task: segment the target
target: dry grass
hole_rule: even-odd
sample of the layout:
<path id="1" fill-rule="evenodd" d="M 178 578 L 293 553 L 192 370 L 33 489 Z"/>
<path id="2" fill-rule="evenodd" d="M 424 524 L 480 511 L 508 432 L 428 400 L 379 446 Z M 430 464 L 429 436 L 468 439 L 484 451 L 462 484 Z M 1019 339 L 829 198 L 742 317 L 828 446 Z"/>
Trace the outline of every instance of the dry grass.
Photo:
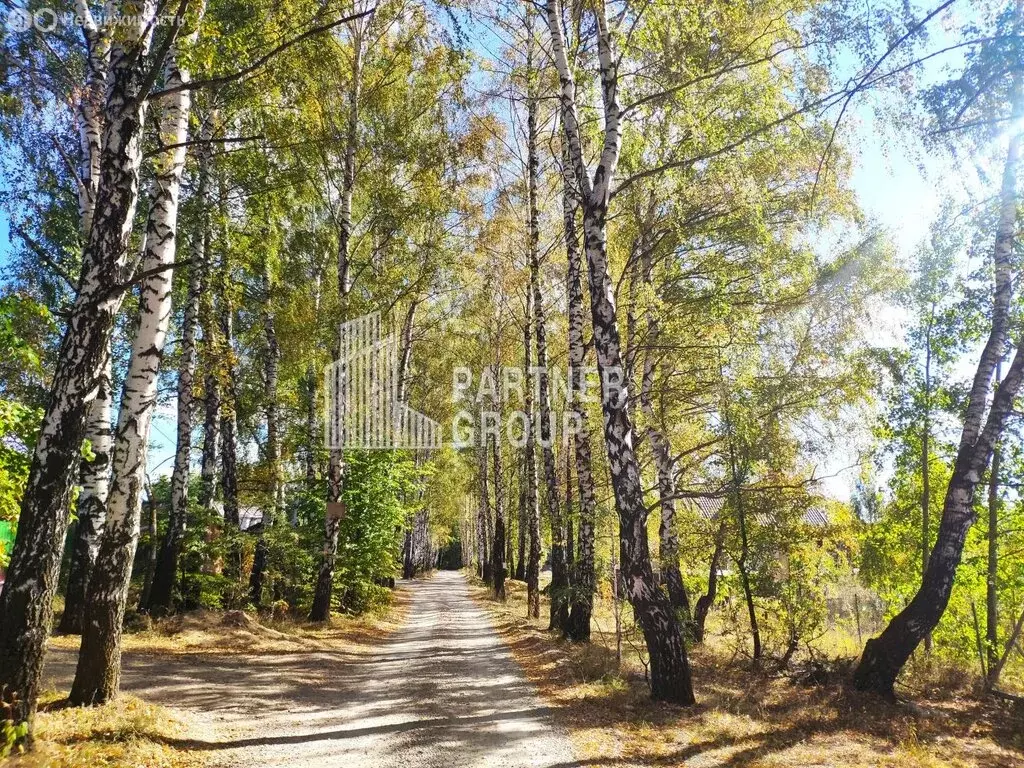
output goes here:
<path id="1" fill-rule="evenodd" d="M 312 650 L 335 650 L 371 644 L 386 636 L 401 624 L 407 611 L 409 599 L 407 593 L 396 590 L 388 607 L 356 617 L 334 613 L 327 624 L 301 622 L 288 619 L 264 622 L 254 614 L 241 611 L 219 611 L 201 610 L 173 616 L 150 623 L 135 631 L 128 630 L 123 636 L 122 648 L 127 653 L 172 654 L 289 653 Z M 49 639 L 49 647 L 77 651 L 80 641 L 79 636 L 54 636 Z"/>
<path id="2" fill-rule="evenodd" d="M 50 691 L 43 697 L 36 720 L 34 749 L 0 763 L 11 768 L 77 768 L 115 766 L 122 768 L 201 768 L 208 753 L 187 750 L 189 740 L 212 741 L 210 729 L 198 715 L 154 705 L 128 695 L 121 695 L 113 702 L 102 707 L 82 708 L 67 707 L 65 695 Z M 374 645 L 401 625 L 409 604 L 408 594 L 399 590 L 388 608 L 358 617 L 334 615 L 326 625 L 284 620 L 262 625 L 254 615 L 240 612 L 199 611 L 163 619 L 140 631 L 125 633 L 122 648 L 128 653 L 164 655 L 245 654 L 293 653 L 302 651 L 351 650 Z M 49 647 L 77 650 L 80 639 L 76 636 L 51 637 Z"/>
<path id="3" fill-rule="evenodd" d="M 591 645 L 573 646 L 546 633 L 547 607 L 542 605 L 542 621 L 526 621 L 524 585 L 511 581 L 507 604 L 491 601 L 486 590 L 478 586 L 474 593 L 493 613 L 502 636 L 525 671 L 551 705 L 560 724 L 570 733 L 582 766 L 638 765 L 707 768 L 714 766 L 872 766 L 922 768 L 945 766 L 979 766 L 1005 768 L 1024 765 L 1024 711 L 1002 702 L 974 697 L 962 681 L 930 681 L 914 705 L 892 705 L 845 689 L 841 667 L 808 686 L 786 676 L 752 671 L 749 661 L 723 647 L 696 649 L 691 655 L 698 706 L 688 709 L 650 702 L 639 656 L 628 643 L 624 644 L 622 669 L 616 666 L 612 623 L 599 610 L 597 623 L 604 632 L 596 632 Z"/>
<path id="4" fill-rule="evenodd" d="M 198 768 L 205 764 L 202 753 L 191 753 L 179 746 L 180 740 L 205 736 L 204 727 L 196 717 L 146 703 L 134 697 L 125 695 L 103 707 L 75 708 L 64 706 L 63 698 L 52 693 L 45 696 L 37 716 L 35 748 L 30 752 L 10 758 L 5 764 L 15 768 L 89 768 L 107 766 L 125 768 Z"/>

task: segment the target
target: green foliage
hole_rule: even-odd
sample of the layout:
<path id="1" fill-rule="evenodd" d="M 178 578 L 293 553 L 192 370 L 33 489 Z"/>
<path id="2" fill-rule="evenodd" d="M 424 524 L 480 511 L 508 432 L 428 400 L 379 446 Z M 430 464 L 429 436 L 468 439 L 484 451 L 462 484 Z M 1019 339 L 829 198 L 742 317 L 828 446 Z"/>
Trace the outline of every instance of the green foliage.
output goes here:
<path id="1" fill-rule="evenodd" d="M 372 587 L 382 580 L 394 578 L 400 566 L 400 533 L 407 516 L 415 507 L 405 500 L 414 498 L 416 467 L 412 461 L 398 453 L 389 451 L 346 451 L 345 483 L 343 493 L 346 514 L 341 523 L 336 578 L 340 591 L 342 609 L 357 612 L 365 609 L 380 597 Z"/>
<path id="2" fill-rule="evenodd" d="M 23 740 L 28 735 L 29 731 L 27 722 L 15 723 L 11 720 L 4 720 L 0 722 L 0 759 L 7 758 L 11 756 L 19 747 Z"/>
<path id="3" fill-rule="evenodd" d="M 21 499 L 27 479 L 31 460 L 31 454 L 42 416 L 42 411 L 13 401 L 0 399 L 0 520 L 15 522 L 18 517 Z M 5 562 L 10 553 L 0 553 L 0 562 Z"/>
<path id="4" fill-rule="evenodd" d="M 264 601 L 278 617 L 283 612 L 305 617 L 312 601 L 312 588 L 322 546 L 326 493 L 321 483 L 312 488 L 298 487 L 286 496 L 283 518 L 257 532 L 233 531 L 226 527 L 219 512 L 192 506 L 183 546 L 181 568 L 183 576 L 175 602 L 183 608 L 250 608 L 249 578 L 258 538 L 262 538 L 268 550 L 264 577 Z M 396 576 L 402 527 L 408 515 L 417 508 L 407 500 L 416 498 L 415 480 L 421 473 L 410 459 L 393 452 L 369 451 L 347 453 L 345 492 L 346 516 L 341 525 L 336 578 L 340 606 L 348 612 L 359 613 L 385 605 L 389 591 L 379 583 Z M 169 505 L 169 485 L 165 477 L 152 486 L 163 530 Z"/>
<path id="5" fill-rule="evenodd" d="M 827 526 L 810 525 L 802 521 L 802 515 L 808 508 L 808 500 L 795 499 L 775 517 L 776 523 L 769 531 L 755 532 L 755 562 L 760 562 L 754 580 L 758 601 L 770 620 L 766 624 L 766 641 L 790 652 L 799 643 L 810 645 L 821 637 L 828 627 L 829 600 L 834 599 L 844 575 L 849 573 L 856 559 L 855 528 L 845 505 L 834 503 L 827 505 L 829 521 Z M 823 505 L 822 500 L 815 500 L 819 510 Z"/>
<path id="6" fill-rule="evenodd" d="M 31 461 L 32 453 L 43 413 L 40 407 L 44 396 L 40 383 L 43 378 L 43 341 L 52 330 L 53 322 L 46 307 L 21 294 L 14 293 L 0 297 L 0 520 L 16 523 Z M 6 565 L 11 555 L 0 545 L 0 565 Z"/>

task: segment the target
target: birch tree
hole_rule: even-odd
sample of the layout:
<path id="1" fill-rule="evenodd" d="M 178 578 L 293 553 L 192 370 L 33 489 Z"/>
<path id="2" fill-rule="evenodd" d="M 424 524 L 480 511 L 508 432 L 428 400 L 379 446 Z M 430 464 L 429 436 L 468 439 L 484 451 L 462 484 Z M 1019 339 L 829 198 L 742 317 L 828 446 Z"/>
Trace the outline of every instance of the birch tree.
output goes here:
<path id="1" fill-rule="evenodd" d="M 553 432 L 550 379 L 548 367 L 546 316 L 542 292 L 539 249 L 539 217 L 538 204 L 539 166 L 537 124 L 537 98 L 531 94 L 528 98 L 527 153 L 530 289 L 532 293 L 533 316 L 532 321 L 536 344 L 536 387 L 539 422 L 538 434 L 541 451 L 545 492 L 544 498 L 551 532 L 551 556 L 552 577 L 550 585 L 550 629 L 566 633 L 569 615 L 569 587 L 565 556 L 565 530 L 561 512 Z"/>
<path id="2" fill-rule="evenodd" d="M 562 142 L 562 195 L 564 235 L 567 258 L 567 300 L 570 382 L 568 412 L 575 424 L 571 447 L 567 444 L 566 449 L 574 454 L 579 502 L 579 543 L 571 594 L 571 603 L 567 634 L 570 639 L 584 642 L 590 639 L 590 624 L 593 608 L 593 596 L 596 585 L 595 558 L 596 498 L 592 466 L 592 453 L 585 406 L 582 401 L 582 394 L 585 390 L 585 347 L 584 338 L 585 316 L 581 261 L 576 223 L 578 209 L 576 188 L 567 143 Z"/>
<path id="3" fill-rule="evenodd" d="M 257 541 L 249 583 L 251 604 L 261 607 L 265 573 L 269 556 L 267 537 L 268 532 L 278 521 L 283 505 L 283 492 L 280 461 L 281 445 L 281 426 L 278 402 L 281 352 L 275 325 L 274 298 L 274 283 L 269 263 L 265 265 L 263 285 L 265 295 L 264 300 L 263 329 L 266 343 L 264 379 L 264 391 L 266 431 L 265 458 L 269 476 L 269 484 L 261 532 Z"/>
<path id="4" fill-rule="evenodd" d="M 183 0 L 159 11 L 174 15 L 154 39 L 156 3 L 112 3 L 107 14 L 130 22 L 118 24 L 112 38 L 105 82 L 99 159 L 96 164 L 94 211 L 83 249 L 76 297 L 66 316 L 65 329 L 52 380 L 51 396 L 26 489 L 11 566 L 0 604 L 5 619 L 0 634 L 0 683 L 6 699 L 16 701 L 11 714 L 16 721 L 30 721 L 34 712 L 45 636 L 52 618 L 52 602 L 73 484 L 76 479 L 88 405 L 95 396 L 107 354 L 110 335 L 126 290 L 152 275 L 136 274 L 137 259 L 131 245 L 132 224 L 137 206 L 144 123 L 149 101 L 196 88 L 239 80 L 257 71 L 281 51 L 341 23 L 336 21 L 314 27 L 282 43 L 241 70 L 218 74 L 199 83 L 153 90 L 164 69 L 165 60 L 185 22 L 191 0 Z M 78 10 L 86 17 L 89 9 L 80 3 Z"/>
<path id="5" fill-rule="evenodd" d="M 506 578 L 506 561 L 505 557 L 506 539 L 505 499 L 502 455 L 501 446 L 501 435 L 492 435 L 488 438 L 493 461 L 494 509 L 494 533 L 492 547 L 491 565 L 494 595 L 496 599 L 504 601 L 506 596 L 505 582 Z M 500 396 L 497 404 L 497 411 L 501 410 Z M 487 449 L 485 444 L 485 454 Z"/>
<path id="6" fill-rule="evenodd" d="M 111 486 L 105 524 L 94 575 L 89 584 L 81 650 L 70 699 L 75 705 L 102 703 L 118 694 L 120 673 L 120 641 L 135 550 L 138 540 L 150 429 L 156 405 L 158 377 L 171 316 L 171 290 L 177 241 L 177 226 L 182 172 L 184 168 L 190 106 L 190 91 L 182 89 L 164 101 L 158 129 L 165 146 L 173 147 L 155 157 L 154 188 L 147 224 L 142 268 L 147 275 L 140 289 L 140 323 L 134 341 L 114 439 Z M 168 54 L 164 78 L 169 89 L 189 81 L 189 73 L 179 67 L 176 49 Z M 195 42 L 191 35 L 183 42 Z"/>
<path id="7" fill-rule="evenodd" d="M 358 145 L 359 114 L 365 37 L 368 31 L 368 17 L 361 17 L 347 25 L 351 38 L 352 64 L 348 103 L 341 187 L 337 222 L 338 230 L 337 261 L 337 285 L 343 321 L 347 320 L 349 297 L 352 288 L 351 243 L 353 227 L 352 216 L 352 201 L 356 177 L 356 156 Z M 314 599 L 310 614 L 310 621 L 326 621 L 329 617 L 335 562 L 337 554 L 339 520 L 328 514 L 325 524 L 324 548 L 315 583 Z M 344 456 L 341 450 L 332 450 L 329 457 L 327 500 L 328 505 L 338 503 L 342 497 L 344 477 Z M 341 347 L 336 347 L 333 354 L 336 361 L 340 359 Z"/>
<path id="8" fill-rule="evenodd" d="M 189 499 L 189 486 L 192 458 L 192 442 L 195 376 L 198 358 L 197 335 L 202 295 L 207 284 L 207 261 L 210 248 L 210 217 L 208 212 L 211 152 L 211 144 L 200 145 L 195 196 L 200 222 L 192 237 L 186 299 L 182 321 L 177 388 L 176 448 L 171 483 L 172 488 L 171 509 L 168 526 L 159 551 L 148 608 L 151 612 L 162 613 L 171 609 L 173 587 L 177 575 L 182 543 L 187 524 Z M 200 133 L 201 141 L 210 139 L 210 122 L 207 118 Z"/>
<path id="9" fill-rule="evenodd" d="M 31 722 L 35 711 L 46 633 L 52 621 L 52 606 L 73 483 L 77 474 L 87 406 L 97 393 L 99 377 L 105 365 L 110 334 L 123 297 L 123 288 L 133 268 L 128 245 L 137 198 L 142 134 L 151 69 L 146 70 L 155 4 L 148 2 L 126 14 L 139 21 L 123 27 L 112 43 L 105 106 L 106 121 L 99 163 L 94 217 L 84 249 L 77 297 L 71 309 L 52 384 L 52 393 L 37 444 L 23 501 L 16 542 L 0 603 L 4 620 L 0 629 L 0 683 L 5 701 L 12 703 L 12 719 Z"/>
<path id="10" fill-rule="evenodd" d="M 648 219 L 641 224 L 642 230 L 639 247 L 640 269 L 647 299 L 644 310 L 646 332 L 640 389 L 640 405 L 647 424 L 646 433 L 654 455 L 660 511 L 659 532 L 659 556 L 661 580 L 666 585 L 673 609 L 688 623 L 690 619 L 690 607 L 679 564 L 679 547 L 675 508 L 676 486 L 674 476 L 675 470 L 669 443 L 660 426 L 660 419 L 654 404 L 655 377 L 659 364 L 659 346 L 661 339 L 659 308 L 655 304 L 654 265 L 653 223 Z"/>
<path id="11" fill-rule="evenodd" d="M 233 531 L 239 528 L 238 471 L 238 371 L 234 328 L 235 314 L 234 297 L 235 287 L 233 276 L 226 207 L 226 192 L 222 186 L 220 194 L 221 204 L 222 231 L 218 245 L 222 252 L 221 261 L 216 278 L 218 317 L 219 364 L 220 382 L 220 487 L 224 524 Z"/>
<path id="12" fill-rule="evenodd" d="M 1012 53 L 993 43 L 972 59 L 961 77 L 936 89 L 934 107 L 944 132 L 961 130 L 980 119 L 987 125 L 1002 115 L 1011 126 L 1003 163 L 992 257 L 994 284 L 990 327 L 968 393 L 960 437 L 936 535 L 920 587 L 908 605 L 890 621 L 879 637 L 868 640 L 853 677 L 855 687 L 892 698 L 897 677 L 914 650 L 937 625 L 948 604 L 968 531 L 975 521 L 974 495 L 1005 427 L 1024 374 L 1024 344 L 1015 339 L 1017 348 L 1005 376 L 993 390 L 993 377 L 1006 353 L 1011 331 L 1011 304 L 1014 292 L 1013 252 L 1018 231 L 1019 199 L 1017 189 L 1022 141 L 1020 122 L 1024 115 L 1024 81 Z M 1024 21 L 1024 4 L 1019 2 L 1000 17 L 1001 31 L 1019 44 Z"/>
<path id="13" fill-rule="evenodd" d="M 540 608 L 540 592 L 539 581 L 541 550 L 539 494 L 535 444 L 536 427 L 533 394 L 534 385 L 532 344 L 533 310 L 533 291 L 527 288 L 523 333 L 524 369 L 524 442 L 523 446 L 526 526 L 528 530 L 529 549 L 525 575 L 527 590 L 527 616 L 533 618 L 539 618 Z"/>
<path id="14" fill-rule="evenodd" d="M 96 397 L 87 407 L 86 439 L 91 443 L 93 457 L 81 465 L 81 490 L 78 500 L 78 522 L 72 547 L 65 601 L 59 632 L 67 634 L 80 634 L 88 581 L 96 556 L 105 513 L 110 467 L 112 395 L 111 390 L 112 368 L 108 341 L 105 364 L 99 378 Z M 85 87 L 79 98 L 76 113 L 79 137 L 79 161 L 77 183 L 80 234 L 83 242 L 88 240 L 94 216 L 103 133 L 103 116 L 105 89 L 110 60 L 111 38 L 109 27 L 97 23 L 83 0 L 76 3 L 76 12 L 82 20 L 82 31 L 86 47 L 86 64 Z"/>
<path id="15" fill-rule="evenodd" d="M 82 630 L 88 584 L 94 567 L 106 514 L 112 441 L 111 425 L 112 399 L 112 364 L 109 352 L 98 380 L 96 397 L 87 408 L 86 438 L 90 442 L 92 457 L 82 463 L 81 478 L 82 489 L 77 502 L 77 528 L 73 539 L 64 610 L 58 630 L 60 634 L 81 634 Z"/>
<path id="16" fill-rule="evenodd" d="M 489 523 L 490 511 L 487 448 L 486 439 L 482 439 L 481 445 L 476 448 L 478 471 L 478 490 L 477 535 L 478 542 L 479 574 L 481 579 L 489 585 L 492 581 L 492 557 L 491 538 L 489 534 Z"/>
<path id="17" fill-rule="evenodd" d="M 652 571 L 646 531 L 647 512 L 644 504 L 638 461 L 633 448 L 634 434 L 627 392 L 615 393 L 608 384 L 614 376 L 625 385 L 618 323 L 608 262 L 606 220 L 620 146 L 620 113 L 616 57 L 603 3 L 596 8 L 595 16 L 604 123 L 602 148 L 597 167 L 591 175 L 583 155 L 583 139 L 577 114 L 575 75 L 567 59 L 560 2 L 549 0 L 546 8 L 552 55 L 559 79 L 559 103 L 563 130 L 580 195 L 583 218 L 583 239 L 588 268 L 594 343 L 601 375 L 605 441 L 620 527 L 620 550 L 628 597 L 645 638 L 650 659 L 652 698 L 688 705 L 695 702 L 684 641 L 667 596 L 658 589 Z"/>

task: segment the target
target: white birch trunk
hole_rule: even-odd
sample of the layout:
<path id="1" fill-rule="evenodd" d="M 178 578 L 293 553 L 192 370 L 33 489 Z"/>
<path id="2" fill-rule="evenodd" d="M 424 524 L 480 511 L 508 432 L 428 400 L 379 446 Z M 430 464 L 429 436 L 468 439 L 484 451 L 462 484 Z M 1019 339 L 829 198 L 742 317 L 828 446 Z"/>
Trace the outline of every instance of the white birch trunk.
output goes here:
<path id="1" fill-rule="evenodd" d="M 14 720 L 32 722 L 38 695 L 45 641 L 52 619 L 52 605 L 67 526 L 71 492 L 77 475 L 88 402 L 95 397 L 106 359 L 109 339 L 123 296 L 122 286 L 129 276 L 129 239 L 137 201 L 142 132 L 146 109 L 142 68 L 138 54 L 147 52 L 153 25 L 145 23 L 154 14 L 155 4 L 149 0 L 129 12 L 144 22 L 133 28 L 124 27 L 112 47 L 105 111 L 106 116 L 93 221 L 83 253 L 83 265 L 78 294 L 71 309 L 51 385 L 51 397 L 37 441 L 20 513 L 18 532 L 0 604 L 0 686 L 4 700 L 13 704 L 7 715 Z"/>
<path id="2" fill-rule="evenodd" d="M 503 478 L 503 469 L 500 437 L 492 435 L 490 439 L 493 459 L 494 513 L 494 533 L 492 545 L 491 567 L 494 592 L 496 599 L 504 601 L 506 596 L 505 580 L 507 575 L 505 557 L 506 537 L 505 500 Z M 497 407 L 500 413 L 500 401 Z"/>
<path id="3" fill-rule="evenodd" d="M 165 612 L 171 608 L 173 587 L 175 581 L 182 542 L 187 526 L 189 491 L 192 457 L 192 442 L 195 375 L 198 360 L 197 339 L 201 298 L 206 282 L 206 267 L 209 250 L 210 222 L 207 210 L 209 177 L 210 144 L 200 146 L 199 166 L 196 199 L 200 214 L 200 227 L 193 237 L 188 287 L 182 322 L 181 356 L 178 373 L 177 390 L 176 449 L 171 484 L 171 508 L 168 526 L 158 557 L 148 606 L 149 611 Z M 200 138 L 206 140 L 210 139 L 209 121 L 206 122 Z"/>
<path id="4" fill-rule="evenodd" d="M 278 398 L 279 371 L 281 354 L 276 332 L 273 297 L 274 284 L 268 263 L 264 275 L 265 304 L 264 311 L 264 332 L 267 346 L 266 350 L 264 394 L 266 410 L 267 439 L 265 452 L 270 478 L 266 510 L 262 522 L 263 529 L 257 543 L 250 578 L 250 602 L 257 607 L 262 605 L 263 584 L 269 556 L 269 549 L 266 536 L 269 529 L 276 524 L 283 509 L 284 503 L 280 461 L 280 430 Z"/>
<path id="5" fill-rule="evenodd" d="M 673 608 L 687 624 L 690 619 L 690 605 L 680 571 L 678 535 L 676 522 L 674 469 L 669 441 L 660 429 L 660 420 L 654 406 L 653 394 L 655 377 L 658 366 L 657 355 L 661 332 L 658 309 L 655 305 L 653 278 L 653 257 L 648 237 L 642 236 L 639 251 L 642 278 L 648 298 L 645 314 L 647 328 L 640 396 L 641 409 L 647 424 L 647 433 L 654 455 L 659 497 L 660 518 L 659 531 L 659 564 L 662 583 L 667 589 Z M 642 225 L 647 232 L 648 225 Z"/>
<path id="6" fill-rule="evenodd" d="M 567 146 L 563 140 L 562 166 L 563 178 L 563 221 L 567 258 L 567 298 L 570 387 L 568 410 L 575 418 L 576 428 L 573 438 L 580 509 L 579 540 L 567 636 L 574 641 L 583 642 L 590 640 L 590 624 L 593 607 L 593 595 L 596 587 L 595 552 L 596 499 L 592 468 L 592 452 L 586 410 L 581 398 L 584 382 L 585 349 L 584 338 L 585 314 L 582 280 L 582 269 L 576 225 L 575 182 Z"/>
<path id="7" fill-rule="evenodd" d="M 140 287 L 140 323 L 134 341 L 115 435 L 111 483 L 104 532 L 93 578 L 89 586 L 82 646 L 70 700 L 79 705 L 105 702 L 118 693 L 120 673 L 120 640 L 133 559 L 140 532 L 140 519 L 150 427 L 156 404 L 158 376 L 172 310 L 171 299 L 181 177 L 185 159 L 184 145 L 158 154 L 154 176 L 155 190 L 148 218 L 142 269 L 149 274 Z M 190 99 L 188 91 L 182 90 L 165 99 L 159 132 L 164 145 L 180 145 L 186 140 Z M 166 64 L 166 82 L 174 86 L 188 78 L 179 70 L 173 53 Z"/>
<path id="8" fill-rule="evenodd" d="M 343 321 L 347 320 L 349 295 L 352 288 L 350 251 L 352 228 L 351 208 L 355 182 L 355 161 L 357 149 L 364 35 L 367 31 L 365 19 L 360 19 L 349 25 L 353 38 L 353 62 L 342 186 L 340 208 L 337 279 Z M 326 621 L 329 616 L 339 532 L 337 520 L 328 519 L 325 523 L 324 548 L 317 574 L 310 616 L 310 621 Z M 329 458 L 327 500 L 329 504 L 338 502 L 342 497 L 344 485 L 344 456 L 342 450 L 332 450 Z M 340 350 L 335 348 L 334 360 L 339 360 Z"/>
<path id="9" fill-rule="evenodd" d="M 525 382 L 524 411 L 525 416 L 524 455 L 526 522 L 528 531 L 529 551 L 525 574 L 527 589 L 527 613 L 529 618 L 539 618 L 540 606 L 540 593 L 539 580 L 541 552 L 539 495 L 536 459 L 535 439 L 538 432 L 535 420 L 534 400 L 533 351 L 534 294 L 532 288 L 532 262 L 531 258 L 531 285 L 527 291 L 523 334 Z M 528 166 L 535 164 L 538 101 L 534 81 L 537 76 L 534 65 L 534 27 L 532 6 L 527 7 L 527 73 L 528 147 L 533 153 L 528 160 Z M 531 254 L 536 252 L 539 233 L 536 214 L 536 185 L 530 182 L 528 190 L 529 199 L 529 247 Z"/>
<path id="10" fill-rule="evenodd" d="M 78 522 L 73 541 L 65 597 L 65 605 L 58 632 L 62 634 L 82 634 L 85 604 L 88 583 L 96 558 L 105 517 L 109 486 L 112 439 L 111 427 L 112 397 L 112 362 L 108 352 L 103 371 L 100 376 L 96 398 L 89 403 L 87 410 L 86 439 L 90 440 L 93 458 L 83 462 L 80 475 L 82 488 L 77 501 Z"/>
<path id="11" fill-rule="evenodd" d="M 237 405 L 238 401 L 236 356 L 234 350 L 234 307 L 231 294 L 231 279 L 226 232 L 224 238 L 224 252 L 218 278 L 219 298 L 220 365 L 223 378 L 220 382 L 221 412 L 220 419 L 220 439 L 221 463 L 220 486 L 224 523 L 235 531 L 239 526 L 239 511 L 237 473 Z M 221 190 L 221 204 L 226 218 L 225 193 Z"/>
<path id="12" fill-rule="evenodd" d="M 88 240 L 92 227 L 99 181 L 104 122 L 104 105 L 110 61 L 111 41 L 109 28 L 97 24 L 86 0 L 75 0 L 76 15 L 82 20 L 82 30 L 86 46 L 86 71 L 85 84 L 77 104 L 76 117 L 79 139 L 78 197 L 80 220 L 80 231 L 83 242 Z"/>
<path id="13" fill-rule="evenodd" d="M 628 391 L 615 392 L 605 385 L 611 375 L 624 381 L 624 370 L 612 283 L 607 260 L 606 223 L 612 181 L 618 160 L 620 108 L 617 99 L 617 67 L 603 4 L 596 9 L 598 54 L 604 115 L 604 139 L 598 165 L 591 179 L 584 160 L 576 104 L 575 81 L 566 56 L 559 0 L 547 1 L 547 19 L 560 86 L 560 103 L 563 128 L 583 204 L 584 244 L 588 267 L 594 341 L 602 383 L 605 445 L 620 524 L 620 550 L 628 596 L 641 626 L 650 657 L 652 698 L 688 705 L 694 703 L 690 670 L 683 639 L 667 596 L 654 584 L 646 528 L 647 515 L 634 443 Z"/>
<path id="14" fill-rule="evenodd" d="M 477 530 L 479 575 L 485 582 L 489 583 L 491 579 L 491 551 L 489 547 L 488 523 L 489 517 L 489 498 L 486 442 L 476 447 L 478 471 L 478 501 Z"/>
<path id="15" fill-rule="evenodd" d="M 532 618 L 539 618 L 540 600 L 539 577 L 541 552 L 539 490 L 539 482 L 536 462 L 535 437 L 537 433 L 533 395 L 534 388 L 532 343 L 533 339 L 532 328 L 533 322 L 532 301 L 532 291 L 529 290 L 526 303 L 526 316 L 524 320 L 524 404 L 525 427 L 524 444 L 524 461 L 526 506 L 529 546 L 529 551 L 526 569 L 528 616 Z"/>
<path id="16" fill-rule="evenodd" d="M 90 441 L 95 458 L 82 464 L 80 478 L 82 489 L 77 502 L 79 522 L 74 535 L 65 598 L 65 608 L 58 631 L 63 634 L 81 634 L 86 586 L 95 557 L 103 524 L 110 472 L 112 377 L 108 339 L 106 354 L 107 360 L 95 400 L 87 408 L 86 439 Z M 85 85 L 78 99 L 76 117 L 79 139 L 79 160 L 77 184 L 80 234 L 83 242 L 88 241 L 94 215 L 102 146 L 104 100 L 111 45 L 109 30 L 97 24 L 86 1 L 76 0 L 76 12 L 82 20 L 82 29 L 86 47 L 86 70 Z"/>

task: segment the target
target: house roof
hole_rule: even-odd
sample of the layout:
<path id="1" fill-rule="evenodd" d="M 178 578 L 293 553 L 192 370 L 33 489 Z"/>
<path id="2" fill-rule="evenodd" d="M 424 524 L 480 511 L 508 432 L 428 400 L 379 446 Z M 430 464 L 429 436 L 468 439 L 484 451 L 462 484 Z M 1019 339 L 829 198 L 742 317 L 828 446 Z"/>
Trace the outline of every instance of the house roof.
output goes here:
<path id="1" fill-rule="evenodd" d="M 718 518 L 724 507 L 725 499 L 720 497 L 696 497 L 686 500 L 702 519 L 712 521 Z M 822 507 L 815 506 L 806 510 L 802 517 L 802 523 L 817 527 L 823 527 L 829 525 L 829 515 Z M 758 524 L 764 526 L 770 526 L 776 523 L 774 515 L 761 513 L 755 513 L 753 517 Z"/>
<path id="2" fill-rule="evenodd" d="M 724 506 L 725 500 L 721 498 L 696 497 L 688 500 L 692 505 L 696 507 L 697 512 L 701 518 L 709 521 L 717 518 Z"/>
<path id="3" fill-rule="evenodd" d="M 830 522 L 828 514 L 822 507 L 811 507 L 804 513 L 803 520 L 806 524 L 817 526 L 827 526 Z"/>
<path id="4" fill-rule="evenodd" d="M 257 507 L 241 507 L 239 510 L 239 527 L 241 531 L 246 531 L 262 523 L 263 521 L 263 511 Z"/>

